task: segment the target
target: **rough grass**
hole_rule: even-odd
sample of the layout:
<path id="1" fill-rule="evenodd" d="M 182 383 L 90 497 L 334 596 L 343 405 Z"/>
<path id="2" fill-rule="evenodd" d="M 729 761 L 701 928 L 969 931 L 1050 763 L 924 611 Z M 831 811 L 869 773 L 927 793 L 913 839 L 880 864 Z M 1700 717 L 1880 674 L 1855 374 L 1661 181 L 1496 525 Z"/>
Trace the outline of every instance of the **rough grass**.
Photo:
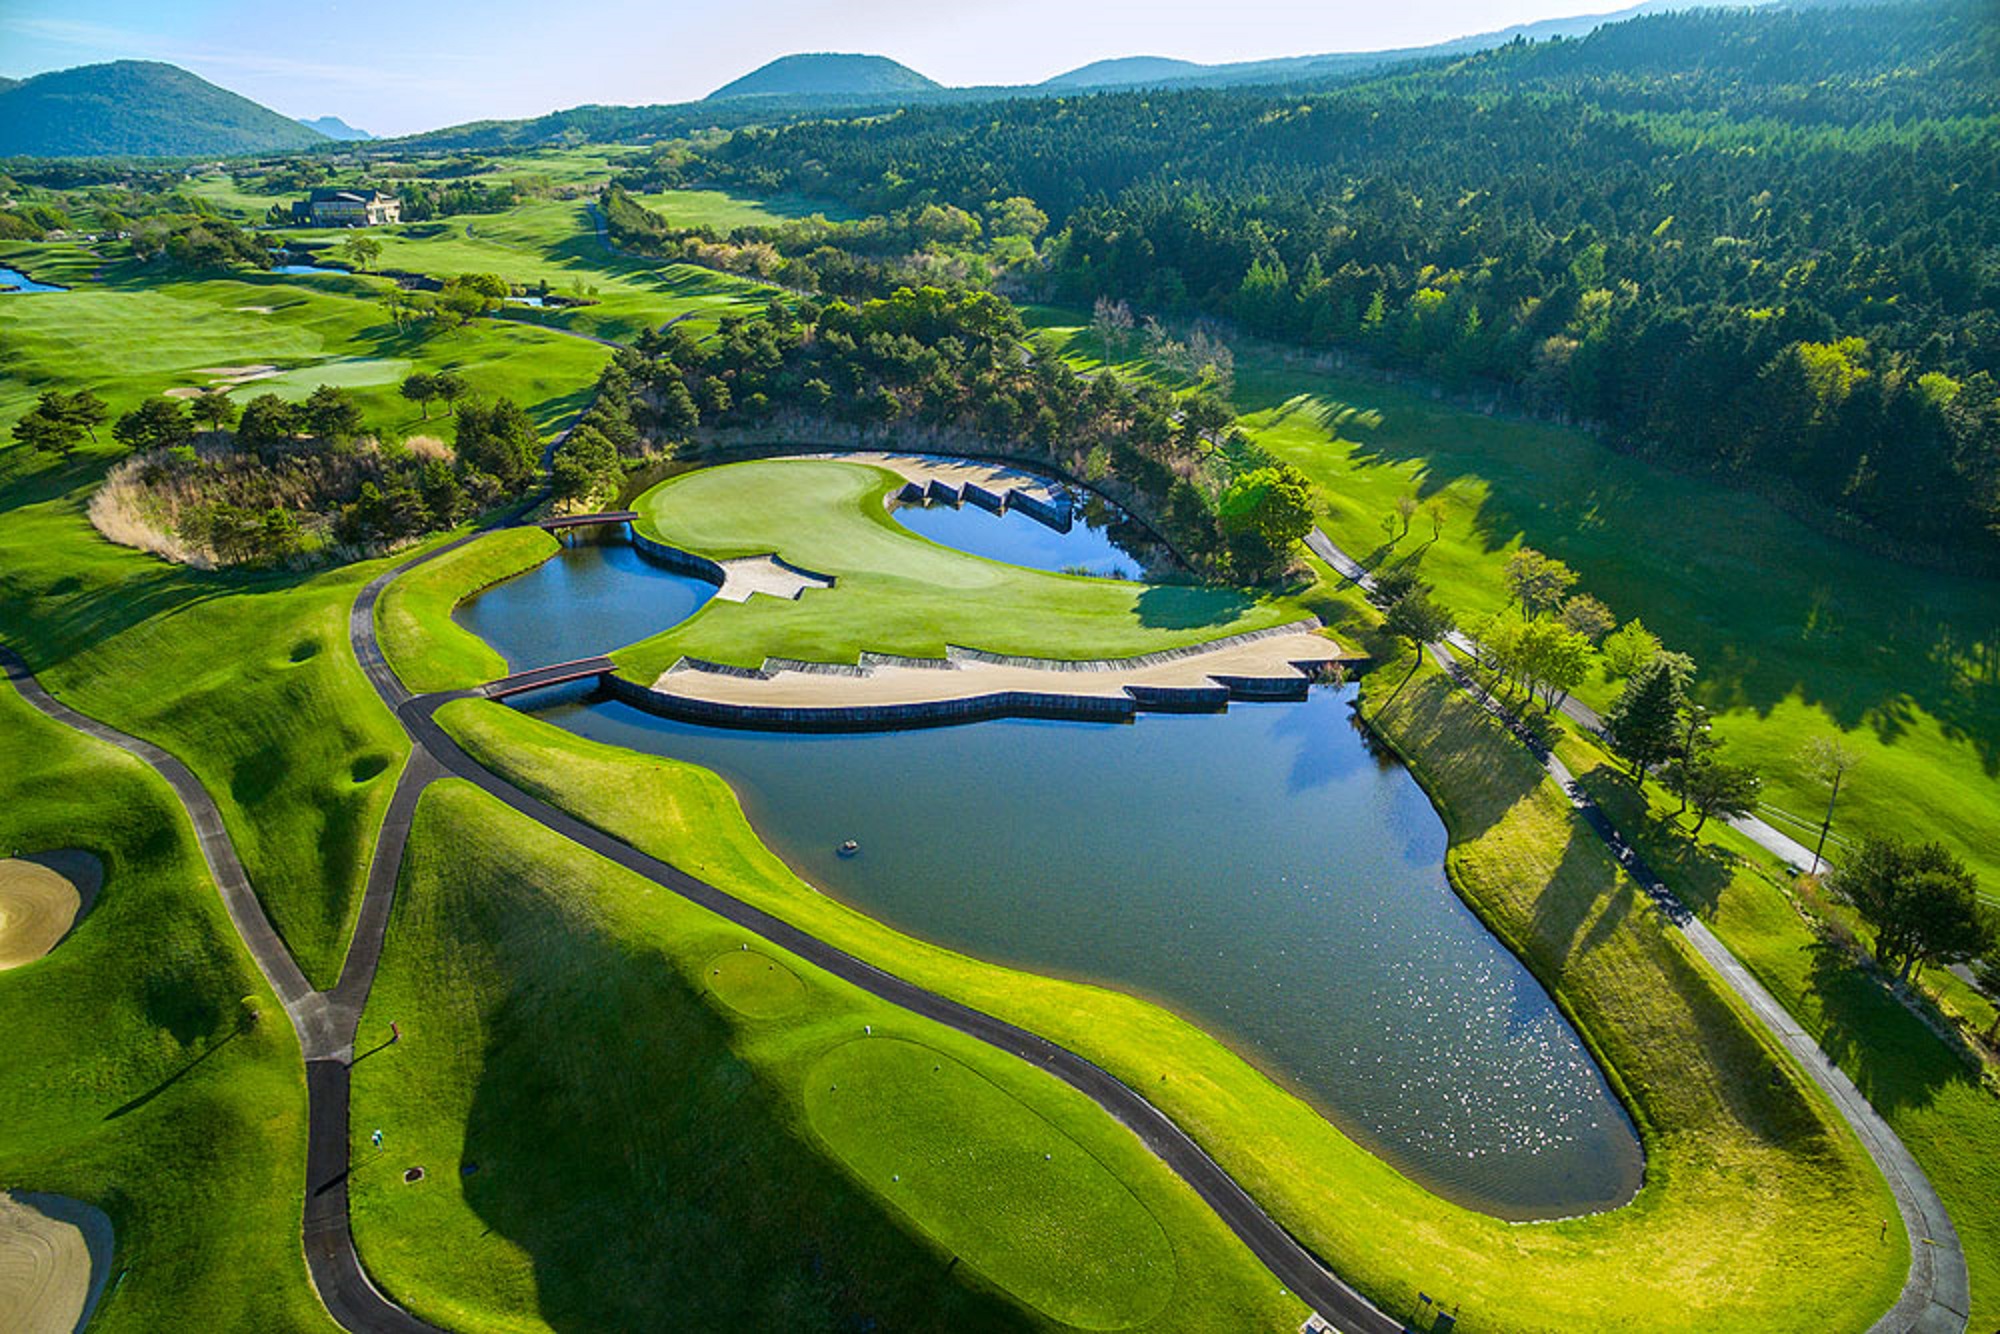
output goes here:
<path id="1" fill-rule="evenodd" d="M 1287 1226 L 1394 1314 L 1414 1314 L 1419 1290 L 1447 1296 L 1485 1329 L 1863 1329 L 1894 1299 L 1908 1260 L 1901 1234 L 1879 1235 L 1894 1208 L 1873 1167 L 1809 1085 L 1763 1039 L 1582 828 L 1563 799 L 1511 742 L 1435 678 L 1417 677 L 1383 720 L 1448 814 L 1455 882 L 1484 918 L 1531 962 L 1603 1061 L 1642 1130 L 1649 1155 L 1647 1183 L 1631 1206 L 1589 1219 L 1512 1225 L 1447 1204 L 1401 1177 L 1206 1034 L 1147 1003 L 1117 993 L 988 966 L 898 934 L 804 885 L 756 839 L 728 785 L 702 769 L 587 742 L 496 704 L 466 700 L 446 706 L 439 719 L 487 764 L 601 827 L 907 978 L 1044 1033 L 1107 1067 L 1176 1117 Z"/>
<path id="2" fill-rule="evenodd" d="M 758 951 L 798 980 L 802 1004 L 759 1019 L 715 998 L 710 982 L 723 954 L 744 953 L 745 933 L 532 824 L 466 784 L 448 780 L 422 799 L 383 962 L 363 1025 L 364 1052 L 396 1020 L 404 1038 L 355 1066 L 353 1211 L 368 1269 L 397 1298 L 450 1329 L 1000 1329 L 1051 1324 L 1007 1291 L 1062 1302 L 1072 1271 L 1102 1275 L 1075 1288 L 1099 1327 L 1202 1330 L 1292 1327 L 1302 1313 L 1193 1195 L 1093 1104 L 1028 1066 L 878 1001 L 766 945 Z M 945 1137 L 975 1165 L 1010 1158 L 1048 1169 L 1035 1199 L 994 1198 L 994 1180 L 913 1170 L 905 1178 L 927 1205 L 915 1216 L 870 1154 L 935 1164 Z M 856 1164 L 824 1147 L 824 1128 L 852 1149 L 853 1122 L 811 1113 L 808 1092 L 827 1071 L 854 1094 L 879 1097 Z M 847 1057 L 855 1042 L 932 1053 L 919 1070 L 893 1058 Z M 1106 1272 L 1105 1243 L 1138 1245 L 1130 1274 Z M 942 1099 L 933 1065 L 958 1070 Z M 403 1170 L 425 1166 L 425 1181 L 405 1186 Z"/>
<path id="3" fill-rule="evenodd" d="M 507 674 L 504 658 L 452 618 L 452 609 L 468 596 L 536 566 L 559 550 L 558 540 L 541 528 L 513 528 L 485 535 L 394 580 L 376 604 L 376 623 L 382 649 L 409 689 L 417 693 L 470 687 Z"/>
<path id="4" fill-rule="evenodd" d="M 8 686 L 0 690 L 0 817 L 0 849 L 30 851 L 81 846 L 104 861 L 106 880 L 93 908 L 47 957 L 0 974 L 0 1185 L 79 1197 L 107 1212 L 115 1230 L 112 1281 L 91 1324 L 92 1331 L 183 1329 L 194 1311 L 203 1327 L 220 1330 L 334 1330 L 312 1293 L 298 1242 L 300 1169 L 305 1149 L 305 1099 L 297 1046 L 285 1018 L 240 947 L 204 869 L 191 831 L 167 787 L 135 760 L 40 718 Z M 240 1024 L 252 1004 L 261 1017 L 246 1031 Z"/>
<path id="5" fill-rule="evenodd" d="M 750 667 L 773 655 L 817 661 L 853 662 L 862 650 L 936 658 L 949 644 L 998 652 L 1081 658 L 1124 656 L 1193 643 L 1300 618 L 1307 613 L 1297 601 L 1224 588 L 1147 585 L 1043 573 L 981 559 L 929 542 L 894 523 L 882 501 L 901 481 L 879 468 L 835 461 L 776 459 L 704 469 L 663 483 L 635 501 L 639 529 L 674 545 L 717 558 L 769 554 L 836 579 L 835 588 L 808 592 L 796 601 L 756 597 L 742 604 L 713 600 L 682 625 L 614 655 L 625 672 L 648 683 L 683 654 Z"/>

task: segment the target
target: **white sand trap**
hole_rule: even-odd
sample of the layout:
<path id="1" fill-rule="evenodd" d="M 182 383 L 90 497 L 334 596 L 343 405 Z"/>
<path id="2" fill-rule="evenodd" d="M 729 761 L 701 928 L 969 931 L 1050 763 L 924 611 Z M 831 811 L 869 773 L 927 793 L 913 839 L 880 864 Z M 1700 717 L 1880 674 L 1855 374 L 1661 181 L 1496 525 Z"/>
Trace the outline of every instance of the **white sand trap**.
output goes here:
<path id="1" fill-rule="evenodd" d="M 208 391 L 200 387 L 184 387 L 170 389 L 164 392 L 166 397 L 176 399 L 192 399 L 204 396 Z"/>
<path id="2" fill-rule="evenodd" d="M 68 850 L 0 860 L 0 971 L 41 959 L 60 942 L 92 904 L 102 881 L 102 866 L 94 856 L 80 851 Z M 0 1320 L 0 1329 L 12 1328 Z"/>
<path id="3" fill-rule="evenodd" d="M 732 602 L 746 602 L 754 593 L 795 601 L 805 590 L 829 588 L 833 582 L 830 578 L 801 571 L 781 563 L 769 554 L 718 562 L 726 578 L 714 596 Z"/>
<path id="4" fill-rule="evenodd" d="M 234 308 L 237 312 L 263 314 L 267 315 L 276 313 L 276 307 L 261 305 L 247 305 Z"/>
<path id="5" fill-rule="evenodd" d="M 109 1219 L 93 1206 L 62 1196 L 14 1191 L 0 1194 L 0 1329 L 12 1334 L 77 1334 L 84 1329 L 104 1288 L 113 1252 L 113 1234 Z"/>

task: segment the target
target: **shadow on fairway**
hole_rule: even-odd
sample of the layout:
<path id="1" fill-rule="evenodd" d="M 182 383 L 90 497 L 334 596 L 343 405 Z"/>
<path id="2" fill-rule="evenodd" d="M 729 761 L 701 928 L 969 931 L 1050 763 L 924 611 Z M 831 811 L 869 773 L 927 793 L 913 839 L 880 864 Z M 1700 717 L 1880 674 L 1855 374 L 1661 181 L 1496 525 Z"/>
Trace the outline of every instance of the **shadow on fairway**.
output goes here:
<path id="1" fill-rule="evenodd" d="M 1889 992 L 1884 983 L 1855 961 L 1840 943 L 1819 940 L 1809 947 L 1811 956 L 1808 986 L 1819 1004 L 1822 1024 L 1817 1037 L 1824 1051 L 1845 1069 L 1868 1100 L 1887 1116 L 1902 1108 L 1930 1106 L 1950 1084 L 1976 1084 L 1976 1077 Z"/>
<path id="2" fill-rule="evenodd" d="M 1156 585 L 1147 587 L 1137 600 L 1136 607 L 1140 624 L 1149 628 L 1177 630 L 1227 625 L 1249 611 L 1254 604 L 1250 597 L 1235 590 L 1175 585 Z"/>

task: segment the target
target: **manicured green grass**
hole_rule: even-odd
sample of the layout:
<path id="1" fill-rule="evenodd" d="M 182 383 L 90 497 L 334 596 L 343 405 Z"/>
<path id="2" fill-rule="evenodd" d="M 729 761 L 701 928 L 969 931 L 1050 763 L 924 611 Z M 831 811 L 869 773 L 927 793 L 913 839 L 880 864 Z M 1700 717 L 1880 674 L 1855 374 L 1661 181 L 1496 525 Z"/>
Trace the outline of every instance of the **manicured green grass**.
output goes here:
<path id="1" fill-rule="evenodd" d="M 164 280 L 129 264 L 114 264 L 103 282 L 0 305 L 0 334 L 9 354 L 0 368 L 0 430 L 11 425 L 43 389 L 92 387 L 119 413 L 168 388 L 210 384 L 207 368 L 272 364 L 286 372 L 277 382 L 254 380 L 233 392 L 239 402 L 272 388 L 296 398 L 323 381 L 352 388 L 370 430 L 391 439 L 420 434 L 451 435 L 447 419 L 425 415 L 397 392 L 397 381 L 411 370 L 456 370 L 478 397 L 505 395 L 526 406 L 546 432 L 580 411 L 609 353 L 596 345 L 512 322 L 479 319 L 454 330 L 397 331 L 377 299 L 388 281 L 358 277 L 294 279 L 250 272 L 199 281 Z"/>
<path id="2" fill-rule="evenodd" d="M 712 189 L 679 189 L 651 195 L 634 195 L 636 201 L 681 228 L 709 228 L 724 234 L 738 228 L 776 226 L 789 221 L 818 215 L 835 222 L 853 220 L 860 215 L 838 203 L 792 195 L 756 197 L 732 191 Z"/>
<path id="3" fill-rule="evenodd" d="M 1751 496 L 1612 453 L 1581 432 L 1460 410 L 1411 389 L 1290 362 L 1268 346 L 1238 346 L 1235 401 L 1253 438 L 1312 477 L 1323 505 L 1322 526 L 1339 545 L 1372 565 L 1414 560 L 1464 625 L 1505 604 L 1501 566 L 1524 543 L 1566 560 L 1622 618 L 1635 617 L 1700 664 L 1699 692 L 1736 754 L 1765 773 L 1767 802 L 1816 819 L 1826 800 L 1794 758 L 1807 737 L 1837 732 L 1863 758 L 1842 796 L 1839 830 L 1939 838 L 1976 868 L 1989 895 L 2000 901 L 2000 780 L 2000 583 L 1880 561 Z M 1404 494 L 1443 500 L 1448 516 L 1439 541 L 1419 514 L 1409 537 L 1388 545 L 1380 523 Z M 1042 310 L 1051 340 L 1085 362 L 1099 351 L 1076 317 Z M 1618 688 L 1600 678 L 1578 693 L 1601 707 Z"/>
<path id="4" fill-rule="evenodd" d="M 758 282 L 691 265 L 624 257 L 600 242 L 585 201 L 533 201 L 501 214 L 465 216 L 372 229 L 367 234 L 383 247 L 377 270 L 415 272 L 441 278 L 469 272 L 492 272 L 513 283 L 532 288 L 544 282 L 559 294 L 588 297 L 595 305 L 560 308 L 507 307 L 503 313 L 511 321 L 558 328 L 628 342 L 644 330 L 681 316 L 696 335 L 711 332 L 722 314 L 760 312 L 778 290 Z M 304 230 L 287 234 L 301 241 L 339 243 L 348 232 Z"/>
<path id="5" fill-rule="evenodd" d="M 451 618 L 452 608 L 473 593 L 534 567 L 554 554 L 559 545 L 554 537 L 540 528 L 512 528 L 485 535 L 396 579 L 385 589 L 376 606 L 377 631 L 384 651 L 408 688 L 417 693 L 469 687 L 507 674 L 505 658 Z"/>
<path id="6" fill-rule="evenodd" d="M 299 1243 L 299 1174 L 305 1151 L 305 1097 L 296 1042 L 281 1010 L 238 944 L 200 858 L 191 830 L 168 788 L 137 761 L 39 717 L 8 686 L 0 690 L 0 854 L 82 847 L 101 858 L 107 877 L 92 909 L 47 957 L 0 974 L 0 1187 L 55 1192 L 91 1202 L 111 1216 L 115 1235 L 109 1285 L 89 1328 L 94 1332 L 200 1327 L 219 1330 L 333 1330 L 310 1288 Z"/>
<path id="7" fill-rule="evenodd" d="M 1036 1309 L 1066 1325 L 1089 1329 L 1128 1328 L 1153 1315 L 1174 1295 L 1176 1268 L 1173 1250 L 1158 1222 L 1090 1152 L 1017 1097 L 932 1046 L 904 1040 L 868 1037 L 850 1041 L 824 1055 L 805 1078 L 805 1102 L 810 1126 L 850 1168 L 945 1249 Z"/>
<path id="8" fill-rule="evenodd" d="M 1080 1096 L 1028 1066 L 883 1003 L 747 936 L 714 916 L 571 845 L 463 783 L 443 782 L 420 805 L 384 957 L 363 1026 L 364 1052 L 397 1021 L 404 1038 L 355 1065 L 353 1214 L 369 1272 L 400 1301 L 452 1330 L 846 1328 L 977 1330 L 1051 1325 L 1030 1304 L 1048 1300 L 1100 1329 L 1289 1329 L 1303 1310 L 1135 1139 Z M 713 993 L 721 958 L 780 966 L 801 1002 L 761 1018 Z M 834 1085 L 870 1105 L 868 1126 L 814 1106 Z M 1001 1189 L 1038 1170 L 1037 1192 Z M 951 1154 L 976 1173 L 942 1174 Z M 426 1179 L 405 1185 L 404 1169 L 421 1165 Z"/>
<path id="9" fill-rule="evenodd" d="M 73 706 L 162 745 L 190 765 L 217 801 L 262 904 L 309 978 L 328 986 L 337 975 L 376 829 L 408 744 L 357 669 L 347 637 L 347 609 L 360 584 L 382 567 L 373 563 L 313 574 L 199 574 L 98 538 L 81 512 L 88 476 L 88 464 L 78 464 L 75 476 L 32 475 L 0 492 L 8 507 L 0 524 L 0 636 L 26 658 L 48 686 Z M 38 484 L 63 488 L 48 500 L 23 505 Z"/>
<path id="10" fill-rule="evenodd" d="M 1709 824 L 1700 843 L 1686 836 L 1674 821 L 1675 801 L 1651 782 L 1642 793 L 1592 739 L 1570 729 L 1561 743 L 1565 761 L 1661 874 L 1667 877 L 1727 945 L 1847 1073 L 1902 1138 L 1945 1202 L 1968 1259 L 1974 1303 L 1970 1328 L 1983 1331 L 2000 1323 L 2000 1154 L 2000 1101 L 1969 1065 L 1843 948 L 1812 930 L 1758 849 L 1725 827 Z M 1817 910 L 1845 919 L 1838 906 L 1821 901 Z"/>
<path id="11" fill-rule="evenodd" d="M 635 501 L 640 531 L 716 559 L 774 552 L 788 562 L 837 579 L 833 589 L 809 590 L 795 601 L 758 596 L 743 604 L 713 600 L 684 624 L 614 655 L 625 673 L 648 682 L 683 654 L 752 667 L 771 655 L 818 661 L 854 661 L 861 649 L 935 658 L 950 644 L 996 652 L 1079 658 L 1132 655 L 1273 625 L 1308 614 L 1298 601 L 1220 588 L 1148 585 L 1043 573 L 976 558 L 924 540 L 893 522 L 882 502 L 902 481 L 879 468 L 835 461 L 774 459 L 706 469 L 664 482 Z"/>
<path id="12" fill-rule="evenodd" d="M 484 764 L 621 837 L 910 980 L 1046 1034 L 1113 1071 L 1175 1117 L 1293 1232 L 1391 1312 L 1414 1313 L 1419 1290 L 1445 1296 L 1485 1329 L 1864 1329 L 1892 1300 L 1908 1263 L 1889 1197 L 1864 1155 L 1811 1086 L 1765 1040 L 1577 820 L 1564 798 L 1504 734 L 1433 676 L 1419 675 L 1380 719 L 1445 809 L 1454 842 L 1449 865 L 1461 893 L 1543 978 L 1606 1066 L 1641 1129 L 1648 1152 L 1647 1184 L 1631 1205 L 1593 1218 L 1513 1225 L 1459 1208 L 1421 1191 L 1205 1033 L 1146 1002 L 1117 993 L 986 965 L 897 933 L 803 884 L 757 839 L 725 782 L 695 767 L 588 742 L 498 705 L 461 700 L 438 716 Z"/>

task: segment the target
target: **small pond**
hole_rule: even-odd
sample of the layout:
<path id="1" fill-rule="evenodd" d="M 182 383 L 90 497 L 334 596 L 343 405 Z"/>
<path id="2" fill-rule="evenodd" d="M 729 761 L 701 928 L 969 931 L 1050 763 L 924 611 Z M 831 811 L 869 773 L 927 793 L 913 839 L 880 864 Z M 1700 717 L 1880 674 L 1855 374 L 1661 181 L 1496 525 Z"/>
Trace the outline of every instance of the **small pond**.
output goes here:
<path id="1" fill-rule="evenodd" d="M 514 671 L 595 655 L 646 638 L 689 617 L 716 591 L 713 583 L 667 570 L 649 561 L 621 537 L 584 528 L 565 535 L 563 549 L 535 569 L 481 592 L 454 609 L 454 618 L 505 657 Z"/>
<path id="2" fill-rule="evenodd" d="M 25 274 L 11 268 L 0 267 L 0 294 L 19 294 L 61 292 L 69 289 L 54 285 L 39 283 L 29 278 Z"/>
<path id="3" fill-rule="evenodd" d="M 539 295 L 527 295 L 525 296 L 510 296 L 506 298 L 506 303 L 528 307 L 541 308 L 545 307 L 545 299 Z"/>
<path id="4" fill-rule="evenodd" d="M 1148 533 L 1110 503 L 1083 488 L 1071 488 L 1073 521 L 1067 530 L 1052 527 L 1024 510 L 1007 509 L 997 513 L 972 503 L 896 503 L 891 514 L 903 526 L 939 544 L 993 560 L 1040 570 L 1139 580 L 1163 561 Z"/>
<path id="5" fill-rule="evenodd" d="M 276 274 L 290 276 L 327 275 L 349 276 L 349 271 L 345 269 L 304 264 L 281 264 L 273 267 L 269 272 Z"/>
<path id="6" fill-rule="evenodd" d="M 1450 1198 L 1507 1217 L 1565 1215 L 1613 1206 L 1637 1188 L 1644 1165 L 1633 1129 L 1580 1041 L 1539 984 L 1459 900 L 1444 876 L 1445 830 L 1409 772 L 1374 750 L 1351 719 L 1352 688 L 1317 687 L 1304 703 L 1238 706 L 1220 715 L 1146 715 L 1133 725 L 1018 720 L 865 735 L 757 733 L 680 724 L 570 690 L 528 701 L 547 721 L 601 741 L 690 761 L 720 773 L 738 790 L 760 835 L 806 879 L 870 914 L 917 935 L 999 963 L 1105 983 L 1154 998 L 1224 1038 L 1399 1168 Z M 606 643 L 545 650 L 551 660 Z M 849 837 L 861 845 L 852 859 L 835 851 Z"/>

